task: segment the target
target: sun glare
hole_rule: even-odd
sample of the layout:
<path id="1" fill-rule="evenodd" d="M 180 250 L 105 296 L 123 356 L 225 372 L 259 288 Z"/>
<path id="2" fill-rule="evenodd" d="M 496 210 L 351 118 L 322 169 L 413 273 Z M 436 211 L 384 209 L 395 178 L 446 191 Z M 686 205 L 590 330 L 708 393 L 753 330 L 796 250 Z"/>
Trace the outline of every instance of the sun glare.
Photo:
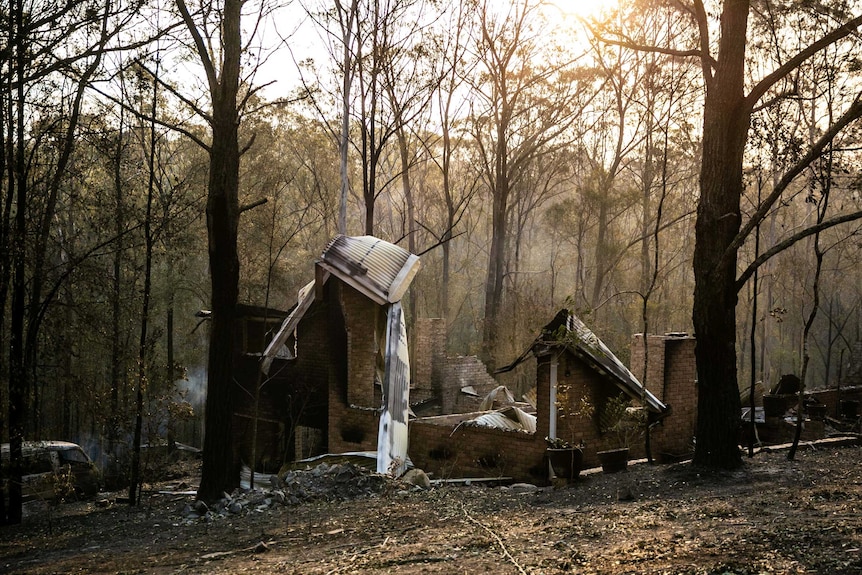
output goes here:
<path id="1" fill-rule="evenodd" d="M 603 12 L 610 10 L 617 7 L 617 0 L 545 0 L 548 7 L 559 11 L 565 17 L 571 17 L 586 18 L 598 16 Z"/>

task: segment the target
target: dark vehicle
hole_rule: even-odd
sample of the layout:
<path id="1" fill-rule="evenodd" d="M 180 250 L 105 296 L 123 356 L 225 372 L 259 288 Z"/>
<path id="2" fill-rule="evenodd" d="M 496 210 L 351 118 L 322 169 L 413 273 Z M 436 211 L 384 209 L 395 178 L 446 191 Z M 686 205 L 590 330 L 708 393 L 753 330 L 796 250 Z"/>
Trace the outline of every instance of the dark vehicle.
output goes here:
<path id="1" fill-rule="evenodd" d="M 23 443 L 22 497 L 25 502 L 34 499 L 49 500 L 58 500 L 73 494 L 82 495 L 92 495 L 99 491 L 101 476 L 96 466 L 78 444 L 62 441 L 37 441 Z M 8 494 L 9 482 L 11 474 L 10 463 L 10 443 L 5 443 L 0 446 L 0 477 L 3 483 L 4 493 Z"/>

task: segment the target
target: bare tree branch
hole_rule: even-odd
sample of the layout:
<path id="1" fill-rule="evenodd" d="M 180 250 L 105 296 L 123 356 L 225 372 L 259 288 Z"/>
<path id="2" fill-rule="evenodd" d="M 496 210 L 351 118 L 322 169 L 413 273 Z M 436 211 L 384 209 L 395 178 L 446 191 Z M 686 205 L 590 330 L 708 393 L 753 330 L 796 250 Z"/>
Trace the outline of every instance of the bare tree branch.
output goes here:
<path id="1" fill-rule="evenodd" d="M 163 127 L 177 132 L 187 137 L 207 152 L 209 152 L 211 147 L 197 135 L 187 129 L 180 126 L 175 123 L 169 123 L 158 118 L 154 118 L 149 114 L 145 114 L 130 106 L 120 99 L 108 93 L 97 88 L 92 84 L 89 85 L 90 89 L 126 110 L 132 113 L 136 118 L 148 121 L 155 121 L 155 123 Z"/>
<path id="2" fill-rule="evenodd" d="M 742 289 L 755 270 L 777 254 L 787 249 L 802 239 L 838 225 L 862 219 L 862 211 L 857 211 L 849 214 L 845 214 L 825 220 L 820 223 L 804 229 L 790 236 L 763 253 L 747 266 L 736 281 L 736 290 L 738 291 Z"/>
<path id="3" fill-rule="evenodd" d="M 615 40 L 602 35 L 594 27 L 588 26 L 593 36 L 600 42 L 609 45 L 613 45 L 641 52 L 651 53 L 655 53 L 683 58 L 698 58 L 709 63 L 707 69 L 715 66 L 715 62 L 707 51 L 706 53 L 701 49 L 676 49 L 650 45 L 640 44 L 620 33 L 620 40 Z"/>
<path id="4" fill-rule="evenodd" d="M 862 117 L 862 94 L 860 94 L 842 116 L 838 118 L 824 135 L 812 145 L 807 154 L 791 167 L 775 185 L 772 191 L 763 201 L 755 212 L 743 226 L 734 239 L 726 249 L 722 258 L 722 265 L 726 264 L 737 252 L 756 225 L 765 218 L 767 213 L 796 177 L 821 155 L 823 151 L 841 131 L 851 123 Z"/>
<path id="5" fill-rule="evenodd" d="M 268 202 L 268 198 L 264 197 L 257 200 L 248 204 L 242 205 L 239 209 L 240 213 L 247 211 L 265 204 Z"/>
<path id="6" fill-rule="evenodd" d="M 862 23 L 862 16 L 856 17 L 812 44 L 808 46 L 764 78 L 754 86 L 746 98 L 746 107 L 751 110 L 769 89 L 812 56 L 823 49 L 852 34 Z"/>
<path id="7" fill-rule="evenodd" d="M 148 73 L 153 80 L 168 91 L 174 96 L 180 100 L 192 110 L 203 118 L 210 124 L 212 120 L 212 116 L 197 105 L 197 103 L 184 96 L 176 87 L 168 83 L 152 71 L 139 59 L 134 62 Z"/>
<path id="8" fill-rule="evenodd" d="M 713 75 L 713 71 L 717 63 L 711 56 L 709 51 L 710 41 L 709 29 L 706 11 L 702 0 L 694 0 L 694 15 L 698 26 L 699 32 L 701 51 L 705 56 L 701 61 L 702 71 L 704 79 L 708 88 Z"/>
<path id="9" fill-rule="evenodd" d="M 193 20 L 184 0 L 176 0 L 176 4 L 189 31 L 192 36 L 193 40 L 206 74 L 211 94 L 217 93 L 219 81 L 218 76 L 208 50 L 197 26 Z"/>

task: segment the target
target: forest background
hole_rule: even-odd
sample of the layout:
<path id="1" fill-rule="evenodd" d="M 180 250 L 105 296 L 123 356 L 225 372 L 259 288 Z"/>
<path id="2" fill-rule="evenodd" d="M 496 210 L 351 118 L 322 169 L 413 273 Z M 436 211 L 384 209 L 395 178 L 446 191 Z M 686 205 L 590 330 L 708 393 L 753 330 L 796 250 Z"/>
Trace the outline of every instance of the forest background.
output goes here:
<path id="1" fill-rule="evenodd" d="M 493 368 L 517 356 L 560 307 L 570 307 L 624 359 L 633 332 L 693 331 L 695 224 L 702 202 L 704 107 L 714 69 L 733 4 L 744 5 L 747 21 L 744 88 L 758 87 L 756 79 L 783 70 L 752 106 L 742 165 L 739 217 L 753 224 L 732 267 L 739 289 L 733 345 L 740 389 L 756 379 L 771 387 L 782 373 L 801 373 L 805 356 L 809 387 L 825 386 L 840 379 L 853 343 L 860 340 L 860 173 L 858 4 L 851 2 L 622 2 L 585 15 L 558 1 L 343 0 L 146 2 L 15 0 L 0 10 L 0 73 L 3 129 L 0 168 L 0 345 L 2 437 L 68 438 L 102 454 L 172 435 L 200 445 L 200 427 L 181 423 L 200 416 L 214 359 L 209 339 L 222 323 L 204 324 L 197 311 L 230 309 L 229 300 L 286 310 L 313 275 L 313 260 L 336 233 L 373 234 L 422 255 L 422 268 L 406 299 L 408 326 L 421 316 L 446 318 L 448 354 L 478 354 Z M 217 181 L 230 181 L 233 166 L 235 197 L 225 210 L 236 259 L 219 255 Z M 237 279 L 233 298 L 217 299 L 222 272 Z M 799 61 L 793 56 L 814 45 L 818 48 Z"/>

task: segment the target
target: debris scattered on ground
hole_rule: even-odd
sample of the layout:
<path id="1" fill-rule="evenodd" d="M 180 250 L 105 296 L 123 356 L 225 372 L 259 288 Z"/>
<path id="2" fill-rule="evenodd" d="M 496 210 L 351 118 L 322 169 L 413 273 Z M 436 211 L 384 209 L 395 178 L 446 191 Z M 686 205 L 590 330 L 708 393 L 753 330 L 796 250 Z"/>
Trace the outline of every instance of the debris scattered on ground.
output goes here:
<path id="1" fill-rule="evenodd" d="M 239 491 L 184 518 L 180 514 L 186 504 L 195 504 L 190 492 L 200 475 L 144 487 L 139 506 L 119 505 L 120 492 L 58 505 L 26 504 L 23 525 L 0 527 L 0 571 L 14 575 L 48 575 L 61 572 L 120 573 L 135 565 L 141 573 L 179 573 L 221 575 L 237 573 L 325 575 L 336 573 L 391 573 L 395 575 L 499 572 L 562 575 L 573 573 L 680 575 L 737 574 L 801 575 L 809 573 L 862 574 L 862 465 L 862 447 L 828 444 L 798 452 L 794 461 L 786 460 L 786 452 L 762 451 L 733 471 L 707 471 L 687 463 L 668 465 L 631 465 L 621 474 L 582 474 L 574 483 L 544 486 L 434 480 L 429 490 L 376 474 L 332 465 L 261 479 L 255 491 Z M 287 500 L 291 494 L 301 502 L 293 506 Z M 231 515 L 228 500 L 239 512 Z M 114 504 L 98 505 L 105 498 Z"/>
<path id="2" fill-rule="evenodd" d="M 256 474 L 256 487 L 252 489 L 239 488 L 209 506 L 200 500 L 186 505 L 181 513 L 187 521 L 212 520 L 220 517 L 233 516 L 254 512 L 262 512 L 270 508 L 284 506 L 295 506 L 308 501 L 341 501 L 376 496 L 387 490 L 391 492 L 406 491 L 411 487 L 428 489 L 430 485 L 427 475 L 420 470 L 410 470 L 403 480 L 396 480 L 384 475 L 374 473 L 358 465 L 349 462 L 332 464 L 322 463 L 308 470 L 290 470 L 282 476 L 272 475 L 265 479 L 260 474 Z"/>
<path id="3" fill-rule="evenodd" d="M 407 484 L 419 487 L 423 489 L 431 489 L 431 484 L 428 476 L 422 469 L 412 469 L 407 471 L 401 479 L 401 481 Z"/>

